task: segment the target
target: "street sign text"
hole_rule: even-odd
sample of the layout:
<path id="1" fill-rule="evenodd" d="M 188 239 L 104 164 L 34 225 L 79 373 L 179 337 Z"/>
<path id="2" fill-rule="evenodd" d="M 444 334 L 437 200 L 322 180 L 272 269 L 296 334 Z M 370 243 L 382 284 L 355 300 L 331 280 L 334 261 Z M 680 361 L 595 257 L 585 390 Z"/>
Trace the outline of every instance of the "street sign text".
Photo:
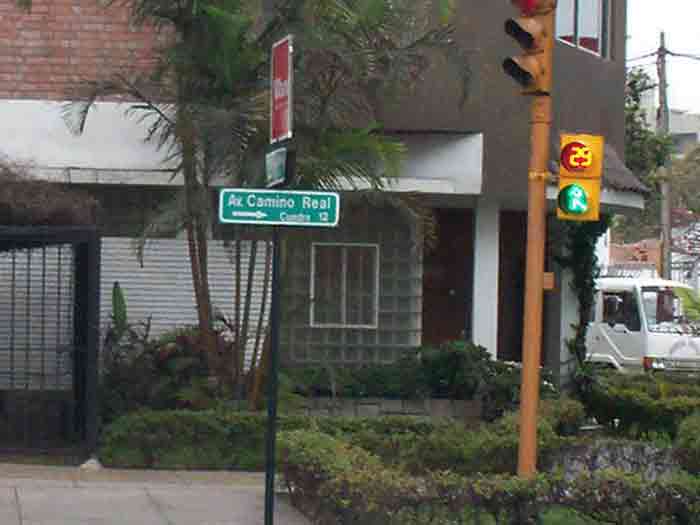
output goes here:
<path id="1" fill-rule="evenodd" d="M 223 189 L 220 194 L 219 219 L 221 223 L 240 223 L 266 225 L 302 226 L 311 227 L 333 227 L 338 225 L 340 206 L 339 194 L 334 192 L 288 191 L 233 189 Z"/>

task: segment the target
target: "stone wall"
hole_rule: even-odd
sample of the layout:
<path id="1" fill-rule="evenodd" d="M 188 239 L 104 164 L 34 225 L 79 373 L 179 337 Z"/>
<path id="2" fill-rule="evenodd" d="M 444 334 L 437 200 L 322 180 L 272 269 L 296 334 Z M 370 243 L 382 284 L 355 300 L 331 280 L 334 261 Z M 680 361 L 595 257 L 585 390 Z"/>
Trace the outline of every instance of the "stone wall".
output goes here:
<path id="1" fill-rule="evenodd" d="M 660 448 L 647 443 L 607 440 L 599 440 L 593 442 L 573 447 L 561 452 L 553 461 L 552 470 L 562 469 L 567 479 L 586 474 L 591 474 L 601 470 L 613 469 L 628 473 L 641 474 L 645 481 L 653 481 L 670 475 L 679 470 L 680 466 L 673 457 L 671 448 Z"/>
<path id="2" fill-rule="evenodd" d="M 375 417 L 397 415 L 429 417 L 437 419 L 448 418 L 467 421 L 475 421 L 480 419 L 481 401 L 471 401 L 440 399 L 410 400 L 371 398 L 358 399 L 330 398 L 321 398 L 308 398 L 302 412 L 307 415 L 316 416 Z"/>

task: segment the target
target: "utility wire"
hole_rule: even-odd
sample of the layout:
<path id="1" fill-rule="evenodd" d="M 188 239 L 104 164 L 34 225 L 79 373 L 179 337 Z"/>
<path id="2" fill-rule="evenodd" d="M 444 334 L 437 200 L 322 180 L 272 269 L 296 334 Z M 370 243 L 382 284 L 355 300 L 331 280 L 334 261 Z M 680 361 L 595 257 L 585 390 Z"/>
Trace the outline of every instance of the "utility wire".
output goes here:
<path id="1" fill-rule="evenodd" d="M 657 55 L 658 51 L 654 51 L 647 54 L 625 60 L 628 62 L 631 62 L 651 57 Z"/>
<path id="2" fill-rule="evenodd" d="M 664 53 L 670 56 L 689 59 L 696 60 L 700 61 L 700 54 L 677 53 L 667 49 L 663 49 Z M 634 62 L 647 58 L 654 57 L 658 56 L 660 50 L 658 50 L 647 54 L 632 58 L 626 60 L 627 63 Z M 647 64 L 638 65 L 635 64 L 626 66 L 629 68 L 640 67 L 645 67 Z"/>
<path id="3" fill-rule="evenodd" d="M 667 54 L 668 54 L 675 57 L 686 58 L 700 61 L 700 55 L 689 54 L 679 53 L 672 52 L 667 50 Z"/>

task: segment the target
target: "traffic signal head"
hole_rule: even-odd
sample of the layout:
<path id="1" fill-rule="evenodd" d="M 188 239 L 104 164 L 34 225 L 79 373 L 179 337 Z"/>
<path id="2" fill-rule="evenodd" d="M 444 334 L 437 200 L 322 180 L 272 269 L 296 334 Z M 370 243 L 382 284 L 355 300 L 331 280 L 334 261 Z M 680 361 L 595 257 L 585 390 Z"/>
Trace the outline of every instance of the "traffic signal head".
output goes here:
<path id="1" fill-rule="evenodd" d="M 602 174 L 604 145 L 603 136 L 561 134 L 561 141 L 559 179 L 559 192 L 557 200 L 557 216 L 563 220 L 586 221 L 594 221 L 599 219 L 600 195 L 600 179 Z"/>
<path id="2" fill-rule="evenodd" d="M 548 95 L 551 89 L 552 67 L 552 55 L 554 20 L 554 12 L 556 5 L 556 0 L 514 0 L 511 2 L 520 9 L 521 17 L 508 19 L 504 25 L 505 32 L 515 40 L 525 52 L 519 56 L 506 58 L 503 62 L 503 70 L 523 87 L 525 94 Z"/>

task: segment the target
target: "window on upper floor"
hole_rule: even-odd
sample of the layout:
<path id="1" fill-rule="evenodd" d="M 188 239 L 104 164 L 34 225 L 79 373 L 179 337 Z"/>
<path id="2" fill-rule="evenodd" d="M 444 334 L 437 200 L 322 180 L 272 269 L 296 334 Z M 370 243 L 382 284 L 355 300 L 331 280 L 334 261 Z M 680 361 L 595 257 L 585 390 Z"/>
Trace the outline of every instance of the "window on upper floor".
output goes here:
<path id="1" fill-rule="evenodd" d="M 559 0 L 557 8 L 556 31 L 558 39 L 576 47 L 606 58 L 610 56 L 609 42 L 610 20 L 610 0 Z"/>

